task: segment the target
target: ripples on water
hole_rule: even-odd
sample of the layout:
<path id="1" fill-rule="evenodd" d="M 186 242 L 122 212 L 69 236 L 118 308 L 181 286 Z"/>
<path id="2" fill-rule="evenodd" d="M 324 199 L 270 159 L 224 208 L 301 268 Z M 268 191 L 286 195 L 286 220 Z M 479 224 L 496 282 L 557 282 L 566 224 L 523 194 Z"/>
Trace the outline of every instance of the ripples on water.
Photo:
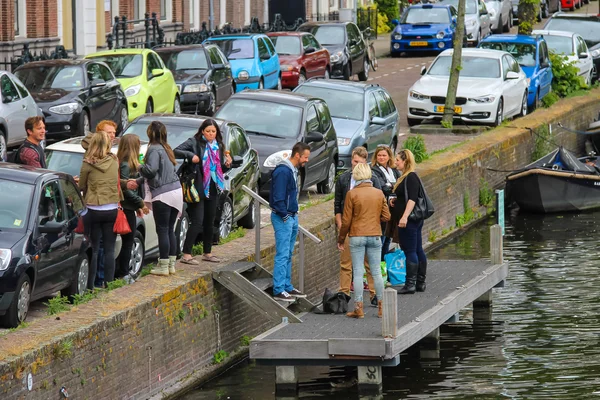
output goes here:
<path id="1" fill-rule="evenodd" d="M 440 357 L 424 358 L 416 347 L 401 355 L 401 365 L 395 368 L 384 368 L 384 399 L 412 398 L 417 399 L 579 399 L 600 398 L 600 335 L 599 306 L 600 268 L 598 239 L 600 216 L 599 212 L 558 216 L 519 215 L 511 217 L 506 230 L 504 256 L 511 266 L 505 289 L 495 290 L 492 322 L 473 323 L 471 310 L 461 312 L 461 322 L 441 328 Z M 236 399 L 253 400 L 274 399 L 274 367 L 258 366 L 251 362 L 244 362 L 220 378 L 185 396 L 181 400 L 212 399 Z M 284 399 L 360 399 L 354 387 L 343 387 L 355 378 L 355 368 L 300 368 L 300 390 L 298 396 Z M 489 256 L 489 224 L 483 224 L 431 254 L 432 259 L 476 259 Z"/>

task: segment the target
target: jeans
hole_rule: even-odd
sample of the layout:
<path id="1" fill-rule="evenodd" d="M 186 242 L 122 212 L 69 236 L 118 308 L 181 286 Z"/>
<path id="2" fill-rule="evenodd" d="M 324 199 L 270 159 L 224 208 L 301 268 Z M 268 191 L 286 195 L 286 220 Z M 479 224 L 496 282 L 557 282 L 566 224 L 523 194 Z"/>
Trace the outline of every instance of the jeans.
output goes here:
<path id="1" fill-rule="evenodd" d="M 176 256 L 177 246 L 174 228 L 177 218 L 178 210 L 160 201 L 153 201 L 152 206 L 159 246 L 159 259 L 168 259 L 169 256 Z"/>
<path id="2" fill-rule="evenodd" d="M 380 263 L 381 251 L 381 238 L 378 236 L 354 236 L 349 239 L 353 268 L 354 294 L 354 302 L 363 302 L 363 277 L 365 269 L 364 262 L 365 256 L 365 252 L 371 268 L 371 274 L 373 278 L 376 294 L 379 300 L 383 300 L 383 292 L 384 288 L 383 279 L 381 273 Z"/>
<path id="3" fill-rule="evenodd" d="M 273 281 L 273 294 L 277 295 L 284 291 L 289 292 L 295 288 L 291 285 L 292 262 L 292 257 L 295 243 L 298 231 L 298 215 L 291 216 L 285 221 L 275 213 L 271 213 L 271 221 L 275 232 L 276 252 L 274 260 Z"/>
<path id="4" fill-rule="evenodd" d="M 134 210 L 130 210 L 124 209 L 125 214 L 129 225 L 131 229 L 131 233 L 125 235 L 121 235 L 122 242 L 122 246 L 121 251 L 119 257 L 119 274 L 123 276 L 129 274 L 130 270 L 130 264 L 132 256 L 132 252 L 134 240 L 136 229 L 136 213 Z"/>
<path id="5" fill-rule="evenodd" d="M 87 289 L 93 290 L 96 276 L 98 261 L 98 256 L 100 245 L 100 240 L 102 239 L 104 251 L 104 282 L 111 282 L 114 280 L 115 264 L 115 258 L 114 254 L 116 238 L 117 236 L 113 231 L 114 225 L 117 215 L 117 209 L 101 211 L 89 209 L 89 220 L 92 249 L 92 257 L 88 279 Z"/>
<path id="6" fill-rule="evenodd" d="M 201 231 L 203 234 L 203 252 L 207 254 L 211 253 L 214 233 L 214 223 L 219 195 L 216 189 L 215 183 L 211 180 L 209 199 L 202 198 L 199 203 L 188 203 L 187 212 L 190 219 L 190 226 L 188 230 L 184 244 L 183 253 L 187 254 L 191 254 L 192 248 L 196 243 L 196 239 Z"/>
<path id="7" fill-rule="evenodd" d="M 407 262 L 410 262 L 417 265 L 420 262 L 425 262 L 427 259 L 424 251 L 422 247 L 422 233 L 423 221 L 416 222 L 408 221 L 406 228 L 398 228 L 398 232 L 400 241 L 400 246 L 405 254 Z"/>

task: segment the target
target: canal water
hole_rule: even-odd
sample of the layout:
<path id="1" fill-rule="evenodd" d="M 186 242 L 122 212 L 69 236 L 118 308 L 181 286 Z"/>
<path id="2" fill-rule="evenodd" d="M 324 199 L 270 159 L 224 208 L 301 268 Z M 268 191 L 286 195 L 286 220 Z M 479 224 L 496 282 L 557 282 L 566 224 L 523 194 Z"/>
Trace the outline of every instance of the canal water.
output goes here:
<path id="1" fill-rule="evenodd" d="M 460 322 L 441 327 L 440 356 L 414 348 L 401 355 L 401 364 L 394 368 L 384 368 L 383 393 L 378 399 L 558 399 L 581 399 L 600 398 L 600 254 L 599 240 L 600 212 L 562 215 L 513 215 L 507 220 L 504 258 L 511 264 L 505 288 L 495 289 L 492 321 L 473 323 L 472 311 L 463 311 Z M 274 392 L 275 368 L 244 361 L 218 378 L 183 396 L 180 400 L 228 399 L 237 400 L 298 399 L 360 399 L 353 381 L 356 375 L 355 369 L 315 367 L 300 369 L 299 394 L 294 397 L 277 397 Z M 489 222 L 481 224 L 430 255 L 432 259 L 476 259 L 489 257 Z"/>

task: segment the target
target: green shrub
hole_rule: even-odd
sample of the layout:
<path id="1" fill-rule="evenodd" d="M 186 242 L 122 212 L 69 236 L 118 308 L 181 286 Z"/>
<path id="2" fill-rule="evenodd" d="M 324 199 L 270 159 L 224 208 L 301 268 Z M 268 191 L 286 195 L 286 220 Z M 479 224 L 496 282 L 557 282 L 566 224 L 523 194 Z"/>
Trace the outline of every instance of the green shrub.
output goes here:
<path id="1" fill-rule="evenodd" d="M 59 296 L 49 299 L 47 303 L 42 303 L 48 307 L 47 312 L 48 315 L 54 315 L 69 309 L 69 302 L 67 296 Z"/>
<path id="2" fill-rule="evenodd" d="M 544 107 L 548 108 L 549 107 L 556 103 L 560 98 L 558 96 L 555 92 L 550 92 L 552 93 L 549 93 L 545 96 L 541 100 Z"/>
<path id="3" fill-rule="evenodd" d="M 390 21 L 399 18 L 399 13 L 398 0 L 375 0 L 375 3 L 380 14 L 385 15 L 388 21 L 388 25 L 391 29 Z"/>
<path id="4" fill-rule="evenodd" d="M 429 155 L 427 154 L 426 147 L 423 136 L 421 135 L 417 135 L 407 139 L 403 144 L 403 148 L 410 150 L 413 154 L 415 158 L 416 163 L 419 163 L 429 158 Z"/>
<path id="5" fill-rule="evenodd" d="M 222 350 L 220 350 L 214 354 L 213 359 L 213 364 L 219 364 L 225 360 L 229 355 L 226 351 Z"/>
<path id="6" fill-rule="evenodd" d="M 578 76 L 578 70 L 574 63 L 568 61 L 567 56 L 551 53 L 548 55 L 552 64 L 552 69 L 553 75 L 552 88 L 553 92 L 560 97 L 565 97 L 572 93 L 587 87 L 584 82 L 582 77 Z"/>

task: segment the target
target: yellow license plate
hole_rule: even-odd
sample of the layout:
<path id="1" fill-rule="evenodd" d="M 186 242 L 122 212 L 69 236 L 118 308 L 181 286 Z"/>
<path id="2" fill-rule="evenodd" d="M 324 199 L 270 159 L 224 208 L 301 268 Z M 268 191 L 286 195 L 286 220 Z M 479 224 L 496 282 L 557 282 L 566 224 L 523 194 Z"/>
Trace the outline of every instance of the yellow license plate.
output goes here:
<path id="1" fill-rule="evenodd" d="M 434 106 L 434 112 L 436 112 L 443 113 L 444 111 L 445 106 Z M 462 113 L 462 107 L 456 106 L 454 108 L 454 112 L 458 114 Z"/>
<path id="2" fill-rule="evenodd" d="M 428 42 L 424 41 L 412 41 L 408 44 L 411 46 L 428 46 Z"/>

